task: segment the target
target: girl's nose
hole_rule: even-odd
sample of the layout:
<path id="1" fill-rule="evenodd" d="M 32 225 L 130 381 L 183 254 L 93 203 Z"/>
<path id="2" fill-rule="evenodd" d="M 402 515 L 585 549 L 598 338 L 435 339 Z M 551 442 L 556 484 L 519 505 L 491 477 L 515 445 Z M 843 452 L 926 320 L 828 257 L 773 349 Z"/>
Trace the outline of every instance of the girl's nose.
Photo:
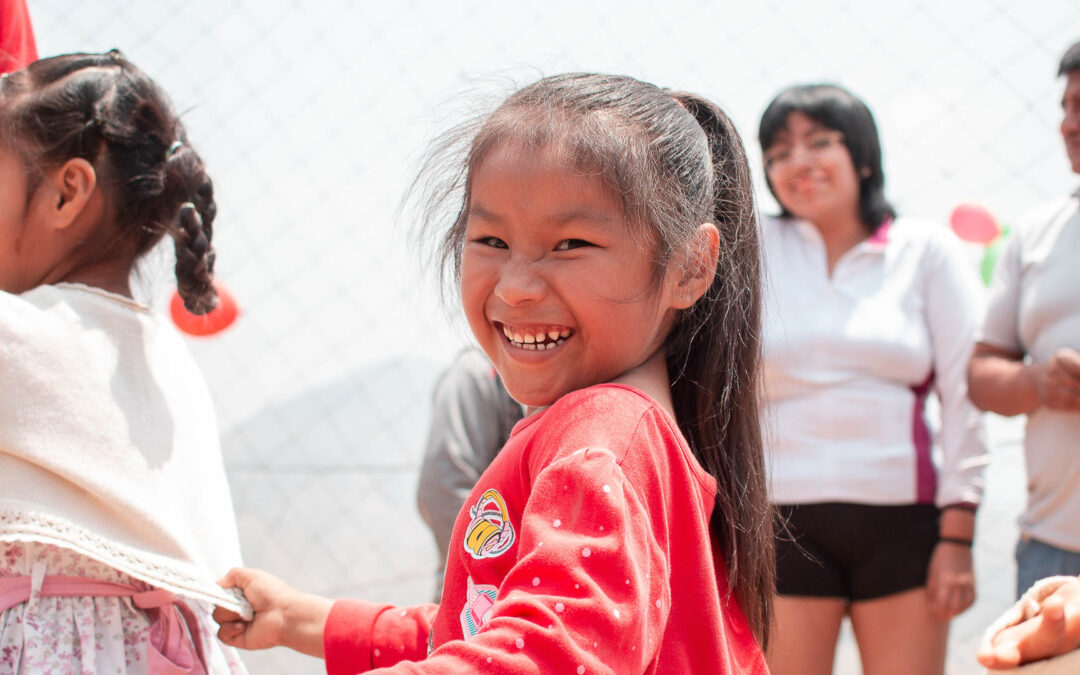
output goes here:
<path id="1" fill-rule="evenodd" d="M 812 149 L 801 144 L 798 144 L 791 149 L 789 157 L 789 167 L 794 170 L 803 171 L 810 167 L 816 160 L 816 156 Z"/>
<path id="2" fill-rule="evenodd" d="M 501 269 L 494 290 L 496 296 L 508 305 L 517 305 L 538 300 L 543 296 L 546 285 L 538 269 L 538 263 L 534 261 L 523 260 L 519 258 L 511 258 Z"/>

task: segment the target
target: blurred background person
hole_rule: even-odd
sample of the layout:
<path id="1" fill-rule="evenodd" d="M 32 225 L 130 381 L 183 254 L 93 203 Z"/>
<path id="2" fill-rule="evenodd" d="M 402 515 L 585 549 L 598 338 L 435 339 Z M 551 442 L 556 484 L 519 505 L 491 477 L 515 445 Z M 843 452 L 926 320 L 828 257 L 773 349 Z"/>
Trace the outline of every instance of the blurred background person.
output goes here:
<path id="1" fill-rule="evenodd" d="M 771 495 L 778 512 L 776 624 L 767 657 L 774 675 L 831 673 L 842 617 L 850 616 L 864 672 L 943 673 L 949 620 L 972 604 L 975 594 L 971 547 L 986 455 L 979 413 L 967 399 L 964 372 L 981 306 L 979 282 L 950 231 L 933 223 L 898 217 L 885 195 L 880 144 L 874 118 L 865 104 L 842 87 L 804 84 L 783 90 L 766 108 L 758 131 L 768 185 L 780 206 L 780 215 L 762 222 L 767 288 L 764 333 L 764 406 L 771 467 Z M 933 440 L 924 415 L 926 396 L 933 390 L 941 401 L 941 467 L 931 460 Z"/>
<path id="2" fill-rule="evenodd" d="M 1007 416 L 1027 414 L 1024 443 L 1027 472 L 1027 506 L 1020 519 L 1021 536 L 1016 548 L 1018 597 L 1042 577 L 1080 574 L 1080 452 L 1080 267 L 1076 266 L 1080 248 L 1080 190 L 1035 211 L 1020 224 L 1002 252 L 991 287 L 989 305 L 967 372 L 971 396 L 978 407 Z M 1060 130 L 1072 171 L 1080 174 L 1080 41 L 1068 48 L 1059 65 L 1059 76 L 1065 77 Z"/>
<path id="3" fill-rule="evenodd" d="M 511 398 L 496 371 L 481 350 L 472 347 L 462 350 L 435 385 L 431 421 L 420 471 L 417 498 L 420 513 L 435 539 L 439 555 L 439 564 L 435 572 L 436 582 L 435 601 L 440 602 L 443 577 L 453 525 L 465 501 L 479 477 L 488 466 L 508 439 L 514 426 L 523 416 L 523 408 Z"/>

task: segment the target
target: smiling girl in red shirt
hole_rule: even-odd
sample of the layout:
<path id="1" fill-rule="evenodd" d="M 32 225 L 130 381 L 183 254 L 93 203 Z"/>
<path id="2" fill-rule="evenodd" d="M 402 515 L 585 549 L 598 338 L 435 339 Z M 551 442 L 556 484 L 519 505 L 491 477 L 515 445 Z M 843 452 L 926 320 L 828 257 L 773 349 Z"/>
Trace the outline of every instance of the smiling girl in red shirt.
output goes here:
<path id="1" fill-rule="evenodd" d="M 349 673 L 389 667 L 395 672 L 767 673 L 759 645 L 765 641 L 772 589 L 771 518 L 766 496 L 756 394 L 759 346 L 759 256 L 749 170 L 739 138 L 724 112 L 705 99 L 619 76 L 571 74 L 544 78 L 512 95 L 471 133 L 452 137 L 464 141 L 464 166 L 436 157 L 425 169 L 429 213 L 456 213 L 442 237 L 443 262 L 458 283 L 468 324 L 513 397 L 531 410 L 479 481 L 455 523 L 441 604 L 402 608 L 356 600 L 331 601 L 298 592 L 262 571 L 235 569 L 222 583 L 242 588 L 257 612 L 250 624 L 219 610 L 222 640 L 245 649 L 285 645 L 326 659 L 328 673 Z"/>

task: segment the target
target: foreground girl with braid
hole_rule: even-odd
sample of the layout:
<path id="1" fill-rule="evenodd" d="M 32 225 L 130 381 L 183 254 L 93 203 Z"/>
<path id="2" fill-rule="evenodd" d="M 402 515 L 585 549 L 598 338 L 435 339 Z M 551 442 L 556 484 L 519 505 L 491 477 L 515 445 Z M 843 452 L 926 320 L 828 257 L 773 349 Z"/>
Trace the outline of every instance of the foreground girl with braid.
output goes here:
<path id="1" fill-rule="evenodd" d="M 129 281 L 134 264 L 167 234 L 175 241 L 178 290 L 189 310 L 200 315 L 213 308 L 211 228 L 216 209 L 210 180 L 162 90 L 117 51 L 102 55 L 74 54 L 42 60 L 0 79 L 0 673 L 243 673 L 237 653 L 214 639 L 210 603 L 242 609 L 243 600 L 224 593 L 211 581 L 241 559 L 222 460 L 211 401 L 203 379 L 172 325 L 133 298 Z"/>

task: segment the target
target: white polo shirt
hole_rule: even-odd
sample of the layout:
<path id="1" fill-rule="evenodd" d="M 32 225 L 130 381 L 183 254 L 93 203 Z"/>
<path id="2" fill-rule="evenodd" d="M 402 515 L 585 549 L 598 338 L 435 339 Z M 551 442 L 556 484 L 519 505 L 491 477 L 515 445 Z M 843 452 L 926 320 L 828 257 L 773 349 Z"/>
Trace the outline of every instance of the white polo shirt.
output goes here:
<path id="1" fill-rule="evenodd" d="M 763 408 L 772 500 L 781 504 L 844 502 L 868 504 L 979 504 L 982 490 L 982 470 L 988 460 L 980 412 L 967 399 L 965 371 L 983 304 L 980 282 L 951 231 L 932 223 L 902 217 L 881 227 L 876 234 L 845 253 L 828 275 L 824 242 L 813 224 L 791 219 L 766 218 L 762 225 L 765 277 Z M 925 400 L 931 389 L 940 398 L 940 436 L 935 440 L 926 419 Z"/>

